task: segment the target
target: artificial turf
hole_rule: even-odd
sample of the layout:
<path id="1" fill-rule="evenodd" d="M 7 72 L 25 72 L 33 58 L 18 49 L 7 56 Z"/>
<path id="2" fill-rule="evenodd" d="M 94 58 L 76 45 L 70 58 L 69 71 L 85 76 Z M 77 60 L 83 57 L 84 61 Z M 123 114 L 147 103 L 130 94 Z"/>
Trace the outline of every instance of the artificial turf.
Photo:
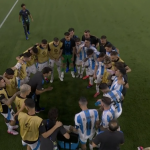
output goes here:
<path id="1" fill-rule="evenodd" d="M 149 10 L 150 0 L 127 0 L 123 1 L 119 0 L 104 0 L 106 1 L 98 0 L 31 0 L 33 1 L 27 0 L 26 1 L 20 0 L 19 1 L 0 30 L 0 74 L 4 73 L 5 69 L 13 66 L 16 62 L 15 57 L 31 46 L 40 41 L 44 38 L 51 42 L 54 37 L 64 38 L 63 37 L 64 32 L 68 30 L 69 27 L 74 27 L 76 35 L 81 37 L 85 29 L 89 29 L 93 35 L 99 37 L 104 34 L 107 35 L 109 41 L 111 41 L 120 51 L 120 56 L 133 71 L 128 75 L 130 87 L 125 98 L 123 105 L 123 112 L 120 118 L 118 119 L 122 130 L 125 136 L 125 142 L 123 146 L 121 146 L 121 150 L 136 150 L 137 146 L 141 145 L 145 147 L 150 146 L 149 137 L 150 139 L 150 129 L 149 127 L 150 121 L 149 117 L 150 113 L 149 109 L 150 105 L 150 96 L 149 92 L 150 88 L 150 71 L 149 62 L 150 54 L 149 50 L 150 28 L 150 19 L 149 21 L 150 8 Z M 43 119 L 47 118 L 47 114 L 49 109 L 54 106 L 58 108 L 60 113 L 59 119 L 65 124 L 74 124 L 74 115 L 80 111 L 78 104 L 78 100 L 80 96 L 85 96 L 88 100 L 89 103 L 88 108 L 95 108 L 94 103 L 96 100 L 93 96 L 95 92 L 95 86 L 91 89 L 85 89 L 88 82 L 80 79 L 72 79 L 70 72 L 66 74 L 64 82 L 60 82 L 58 78 L 57 72 L 55 72 L 55 79 L 52 85 L 54 87 L 53 91 L 42 94 L 40 104 L 46 108 L 46 111 L 39 114 Z M 2 116 L 0 116 L 0 150 L 25 150 L 21 144 L 21 140 L 20 136 L 14 136 L 7 134 L 5 125 Z M 21 3 L 25 3 L 27 7 L 33 16 L 34 22 L 31 22 L 31 34 L 28 41 L 25 40 L 25 37 L 21 23 L 19 23 L 18 18 Z M 8 1 L 4 0 L 0 0 L 0 24 L 12 6 L 15 2 L 15 0 Z"/>

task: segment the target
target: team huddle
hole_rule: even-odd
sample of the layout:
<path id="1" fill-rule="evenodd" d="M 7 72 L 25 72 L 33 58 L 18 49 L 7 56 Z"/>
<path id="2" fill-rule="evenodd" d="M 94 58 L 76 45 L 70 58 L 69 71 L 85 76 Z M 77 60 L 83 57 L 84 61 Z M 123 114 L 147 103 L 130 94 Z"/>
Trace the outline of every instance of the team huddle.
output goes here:
<path id="1" fill-rule="evenodd" d="M 119 132 L 120 128 L 116 120 L 121 116 L 122 112 L 123 101 L 126 94 L 126 91 L 129 87 L 127 73 L 131 72 L 131 70 L 120 57 L 119 50 L 109 42 L 104 35 L 99 39 L 96 37 L 91 35 L 89 30 L 85 30 L 81 39 L 74 34 L 74 29 L 70 28 L 67 32 L 64 33 L 64 38 L 60 40 L 56 36 L 53 41 L 48 43 L 46 39 L 42 39 L 41 43 L 37 43 L 18 56 L 16 57 L 17 63 L 10 68 L 7 68 L 4 74 L 0 78 L 0 111 L 8 128 L 7 132 L 13 135 L 17 135 L 19 133 L 15 130 L 20 126 L 20 133 L 23 145 L 27 145 L 27 150 L 39 150 L 37 149 L 45 150 L 49 148 L 48 144 L 44 144 L 44 140 L 51 141 L 53 149 L 58 149 L 57 144 L 57 134 L 59 130 L 66 139 L 70 138 L 69 131 L 79 135 L 82 150 L 87 150 L 86 144 L 89 139 L 89 146 L 90 150 L 100 145 L 101 150 L 107 146 L 100 139 L 108 135 L 107 130 L 116 131 L 116 136 L 119 140 L 116 147 L 124 143 L 123 133 Z M 47 122 L 41 118 L 35 115 L 45 109 L 39 106 L 40 95 L 46 91 L 50 91 L 54 88 L 49 86 L 46 90 L 43 87 L 44 82 L 55 82 L 54 77 L 54 68 L 56 64 L 59 80 L 62 82 L 67 79 L 64 74 L 70 71 L 72 78 L 80 78 L 83 80 L 89 80 L 87 87 L 90 90 L 95 84 L 95 93 L 93 93 L 93 97 L 98 97 L 102 91 L 103 96 L 96 101 L 95 106 L 99 106 L 99 110 L 93 109 L 88 109 L 87 105 L 88 103 L 87 99 L 82 96 L 79 100 L 79 105 L 82 111 L 75 115 L 75 126 L 63 126 L 61 122 L 57 121 L 58 115 L 58 109 L 51 109 L 49 113 L 49 120 L 50 122 L 47 126 Z M 16 108 L 15 112 L 11 106 L 14 101 Z M 114 146 L 113 143 L 108 143 L 108 148 Z"/>

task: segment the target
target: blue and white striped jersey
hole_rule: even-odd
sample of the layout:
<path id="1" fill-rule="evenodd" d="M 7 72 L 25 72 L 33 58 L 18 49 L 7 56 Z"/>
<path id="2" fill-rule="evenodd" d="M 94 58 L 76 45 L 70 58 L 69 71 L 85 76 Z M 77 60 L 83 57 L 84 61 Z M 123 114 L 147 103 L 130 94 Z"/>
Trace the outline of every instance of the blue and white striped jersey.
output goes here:
<path id="1" fill-rule="evenodd" d="M 101 124 L 104 128 L 108 128 L 109 122 L 113 119 L 115 118 L 115 107 L 112 105 L 109 110 L 105 110 L 103 111 L 102 116 Z"/>
<path id="2" fill-rule="evenodd" d="M 101 77 L 104 73 L 104 68 L 105 70 L 104 63 L 102 62 L 98 62 L 97 60 L 96 65 L 97 67 L 98 65 L 97 74 L 97 75 L 101 75 Z"/>
<path id="3" fill-rule="evenodd" d="M 75 115 L 75 123 L 77 130 L 78 128 L 79 136 L 81 137 L 85 137 L 85 139 L 89 139 L 87 138 L 89 137 L 95 133 L 95 127 L 96 121 L 99 121 L 99 117 L 98 113 L 96 109 L 87 109 L 89 110 L 82 111 L 79 113 Z"/>
<path id="4" fill-rule="evenodd" d="M 81 47 L 81 50 L 79 54 L 76 56 L 80 59 L 78 60 L 83 60 L 87 57 L 86 50 L 84 44 L 84 42 L 82 40 L 81 43 L 79 46 L 76 46 L 77 52 Z"/>
<path id="5" fill-rule="evenodd" d="M 97 65 L 97 57 L 95 53 L 93 53 L 93 55 L 88 59 L 89 67 L 91 70 L 94 70 L 95 68 L 96 63 Z"/>
<path id="6" fill-rule="evenodd" d="M 123 85 L 122 84 L 118 84 L 118 79 L 119 78 L 115 77 L 113 82 L 110 88 L 111 91 L 115 90 L 119 90 L 121 93 L 123 89 Z M 124 78 L 122 78 L 123 80 L 124 82 Z"/>

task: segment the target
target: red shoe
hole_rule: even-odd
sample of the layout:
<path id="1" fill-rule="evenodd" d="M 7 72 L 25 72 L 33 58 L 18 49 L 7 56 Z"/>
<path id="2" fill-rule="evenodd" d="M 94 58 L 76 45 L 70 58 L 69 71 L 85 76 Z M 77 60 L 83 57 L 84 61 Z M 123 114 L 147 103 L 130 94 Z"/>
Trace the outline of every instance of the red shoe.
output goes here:
<path id="1" fill-rule="evenodd" d="M 96 98 L 99 94 L 100 96 L 100 93 L 95 93 L 94 97 Z"/>
<path id="2" fill-rule="evenodd" d="M 87 79 L 88 77 L 89 79 L 89 76 L 85 76 L 84 78 L 83 76 L 83 80 Z"/>
<path id="3" fill-rule="evenodd" d="M 138 150 L 143 150 L 143 147 L 139 146 L 141 147 L 137 147 Z"/>
<path id="4" fill-rule="evenodd" d="M 92 87 L 94 85 L 89 84 L 87 87 L 88 89 Z"/>
<path id="5" fill-rule="evenodd" d="M 18 135 L 18 132 L 14 130 L 9 131 L 7 130 L 8 133 L 14 135 Z"/>

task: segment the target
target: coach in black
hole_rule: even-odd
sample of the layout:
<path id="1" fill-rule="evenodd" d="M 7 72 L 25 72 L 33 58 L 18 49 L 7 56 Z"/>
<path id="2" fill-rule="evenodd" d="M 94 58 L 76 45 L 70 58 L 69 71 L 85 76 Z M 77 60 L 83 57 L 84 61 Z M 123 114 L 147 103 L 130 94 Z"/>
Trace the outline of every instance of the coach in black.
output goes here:
<path id="1" fill-rule="evenodd" d="M 44 80 L 45 76 L 46 78 L 49 77 L 51 75 L 52 69 L 48 67 L 45 67 L 42 72 L 38 72 L 34 75 L 30 79 L 28 83 L 31 87 L 31 92 L 29 96 L 27 97 L 30 98 L 34 98 L 35 102 L 36 113 L 39 113 L 40 111 L 44 111 L 44 108 L 42 108 L 39 106 L 40 94 L 41 94 L 47 91 L 51 91 L 53 88 L 54 87 L 49 87 L 45 89 L 43 88 Z"/>
<path id="2" fill-rule="evenodd" d="M 100 146 L 99 150 L 120 150 L 119 145 L 123 144 L 124 142 L 124 137 L 123 132 L 119 131 L 117 131 L 117 130 L 119 126 L 116 120 L 111 120 L 109 124 L 109 130 L 105 131 L 101 131 L 93 140 L 92 145 L 93 147 L 97 147 L 98 144 L 100 144 Z"/>
<path id="3" fill-rule="evenodd" d="M 22 9 L 19 13 L 19 22 L 21 22 L 20 18 L 21 19 L 22 16 L 22 20 L 24 31 L 26 36 L 26 40 L 28 40 L 28 35 L 30 34 L 29 30 L 30 20 L 29 22 L 29 17 L 27 16 L 31 16 L 30 17 L 33 22 L 33 19 L 29 11 L 28 9 L 27 11 L 25 4 L 23 4 L 21 5 Z"/>

